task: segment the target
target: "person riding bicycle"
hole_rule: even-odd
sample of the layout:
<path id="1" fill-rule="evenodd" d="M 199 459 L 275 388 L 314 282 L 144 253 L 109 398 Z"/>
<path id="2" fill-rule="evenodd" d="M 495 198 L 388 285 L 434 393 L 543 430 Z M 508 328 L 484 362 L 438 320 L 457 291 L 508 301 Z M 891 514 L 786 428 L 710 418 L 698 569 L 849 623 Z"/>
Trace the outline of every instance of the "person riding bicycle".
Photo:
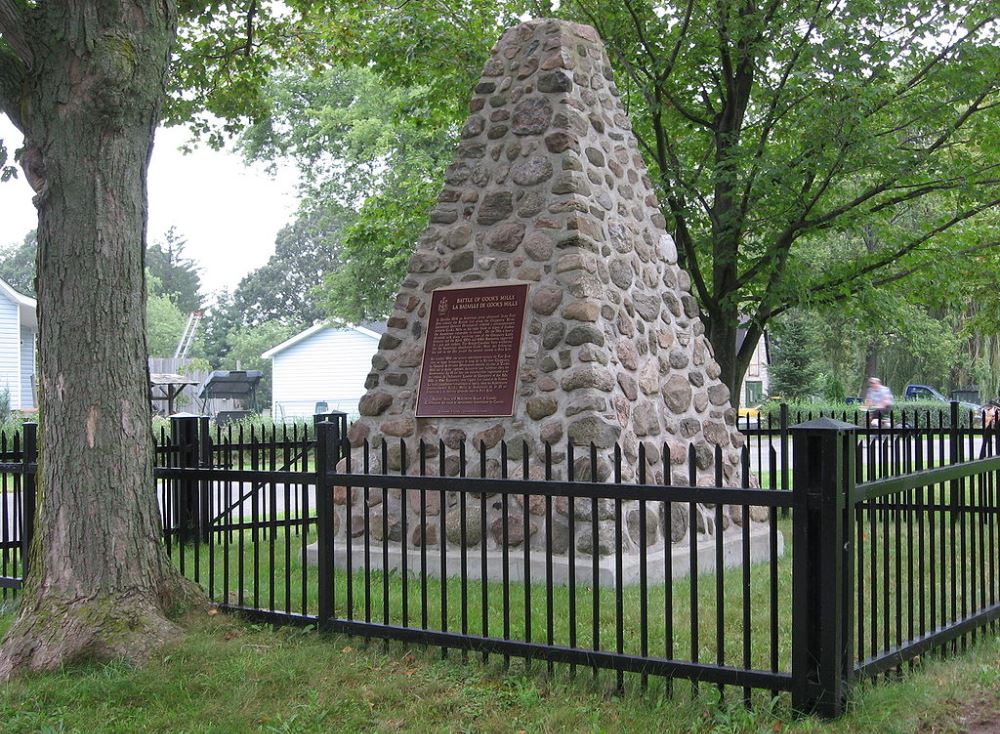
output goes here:
<path id="1" fill-rule="evenodd" d="M 879 425 L 883 420 L 888 419 L 893 403 L 893 396 L 891 390 L 876 377 L 870 377 L 868 383 L 868 389 L 865 396 L 864 405 L 868 411 L 872 425 Z"/>

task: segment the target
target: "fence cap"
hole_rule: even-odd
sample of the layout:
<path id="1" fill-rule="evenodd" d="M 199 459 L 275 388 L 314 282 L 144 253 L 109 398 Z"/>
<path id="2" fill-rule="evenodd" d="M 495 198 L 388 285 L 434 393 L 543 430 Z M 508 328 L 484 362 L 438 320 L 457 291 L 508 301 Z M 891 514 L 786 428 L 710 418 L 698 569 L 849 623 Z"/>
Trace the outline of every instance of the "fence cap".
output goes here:
<path id="1" fill-rule="evenodd" d="M 789 430 L 798 431 L 854 431 L 858 429 L 856 425 L 824 416 L 792 426 Z"/>

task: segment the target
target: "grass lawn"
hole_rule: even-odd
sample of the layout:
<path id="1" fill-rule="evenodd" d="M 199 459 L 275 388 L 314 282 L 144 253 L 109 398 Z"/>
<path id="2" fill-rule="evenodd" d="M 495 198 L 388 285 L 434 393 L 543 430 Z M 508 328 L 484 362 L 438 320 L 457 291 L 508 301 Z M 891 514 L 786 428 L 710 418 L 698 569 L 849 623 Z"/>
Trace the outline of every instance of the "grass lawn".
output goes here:
<path id="1" fill-rule="evenodd" d="M 498 656 L 489 664 L 462 664 L 456 654 L 442 661 L 438 651 L 289 629 L 273 630 L 247 625 L 225 614 L 187 619 L 187 638 L 166 648 L 140 669 L 121 663 L 79 665 L 58 673 L 32 676 L 0 687 L 0 729 L 5 732 L 188 732 L 541 731 L 902 732 L 992 732 L 1000 726 L 1000 637 L 984 637 L 964 655 L 945 660 L 927 659 L 900 680 L 858 686 L 846 716 L 835 722 L 795 718 L 783 703 L 761 702 L 748 712 L 732 696 L 720 706 L 716 689 L 706 685 L 693 701 L 686 685 L 678 684 L 674 698 L 640 692 L 633 680 L 623 696 L 615 692 L 613 675 L 604 674 L 595 683 L 587 672 L 572 678 L 564 667 L 550 679 L 538 663 L 528 671 L 516 660 L 506 672 Z"/>

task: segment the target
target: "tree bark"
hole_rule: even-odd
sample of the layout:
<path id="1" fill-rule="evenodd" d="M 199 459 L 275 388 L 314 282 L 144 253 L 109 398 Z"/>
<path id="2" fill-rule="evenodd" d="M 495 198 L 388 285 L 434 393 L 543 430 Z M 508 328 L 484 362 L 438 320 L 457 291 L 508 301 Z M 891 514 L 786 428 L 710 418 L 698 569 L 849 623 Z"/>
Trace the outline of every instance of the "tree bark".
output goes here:
<path id="1" fill-rule="evenodd" d="M 41 493 L 29 574 L 18 614 L 0 647 L 0 680 L 20 671 L 50 669 L 76 659 L 142 658 L 180 630 L 168 616 L 200 598 L 196 588 L 178 574 L 164 553 L 153 475 L 145 327 L 144 256 L 147 218 L 146 175 L 176 24 L 173 2 L 162 0 L 124 0 L 97 4 L 86 2 L 48 3 L 32 18 L 38 25 L 28 37 L 51 39 L 28 73 L 22 108 L 31 112 L 22 119 L 39 216 L 38 289 L 39 353 L 43 419 L 39 476 Z"/>

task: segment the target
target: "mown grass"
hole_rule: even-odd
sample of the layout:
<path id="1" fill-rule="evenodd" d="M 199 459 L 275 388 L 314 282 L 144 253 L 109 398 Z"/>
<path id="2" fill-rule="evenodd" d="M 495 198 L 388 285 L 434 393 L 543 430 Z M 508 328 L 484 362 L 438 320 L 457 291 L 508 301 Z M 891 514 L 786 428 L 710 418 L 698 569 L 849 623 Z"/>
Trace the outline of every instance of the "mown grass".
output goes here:
<path id="1" fill-rule="evenodd" d="M 863 634 L 857 645 L 866 657 L 943 622 L 949 622 L 1000 597 L 1000 575 L 988 559 L 996 550 L 997 525 L 966 518 L 964 534 L 946 511 L 934 512 L 935 522 L 907 523 L 905 512 L 897 521 L 893 512 L 875 508 L 863 514 L 859 534 L 862 556 L 856 570 L 856 591 L 851 597 L 862 618 L 856 630 Z M 643 631 L 650 656 L 765 670 L 790 671 L 792 595 L 792 519 L 779 517 L 776 521 L 786 552 L 775 564 L 755 563 L 746 576 L 739 567 L 699 575 L 695 591 L 689 577 L 678 579 L 669 587 L 651 583 L 645 591 L 635 584 L 623 586 L 621 622 L 624 653 L 643 655 Z M 596 606 L 588 555 L 577 556 L 588 567 L 578 571 L 575 593 L 563 584 L 547 588 L 542 574 L 528 587 L 518 582 L 482 584 L 471 578 L 464 588 L 465 629 L 471 634 L 543 642 L 547 639 L 550 607 L 552 635 L 555 645 L 594 648 L 593 620 L 596 612 L 600 649 L 615 650 L 618 614 L 614 588 L 600 587 Z M 317 612 L 317 568 L 302 563 L 302 546 L 315 540 L 315 527 L 305 539 L 282 527 L 272 536 L 261 530 L 256 544 L 252 530 L 233 534 L 226 563 L 226 547 L 199 546 L 196 576 L 218 602 L 313 615 Z M 445 584 L 430 574 L 422 583 L 420 550 L 411 548 L 408 574 L 371 572 L 366 579 L 361 550 L 354 548 L 352 577 L 338 568 L 334 588 L 336 616 L 405 626 L 463 630 L 463 586 L 458 578 L 449 578 Z M 426 550 L 426 567 L 433 575 L 441 566 L 436 546 Z M 188 576 L 195 577 L 194 548 L 185 548 L 183 567 Z M 469 548 L 467 566 L 474 574 L 481 564 L 480 548 Z M 373 541 L 369 549 L 373 559 L 382 555 L 382 544 Z M 512 555 L 510 568 L 520 569 L 521 559 Z M 458 572 L 453 558 L 448 561 L 449 575 Z M 544 559 L 542 550 L 533 550 L 535 559 Z M 953 599 L 951 592 L 952 574 L 957 582 Z M 174 548 L 174 560 L 181 564 L 180 553 Z M 504 603 L 509 611 L 505 627 Z M 749 607 L 749 625 L 743 615 Z"/>
<path id="2" fill-rule="evenodd" d="M 795 717 L 784 701 L 761 700 L 747 711 L 732 694 L 721 702 L 715 688 L 704 685 L 694 699 L 686 686 L 678 685 L 672 698 L 660 691 L 642 693 L 631 676 L 624 693 L 617 692 L 612 675 L 593 680 L 587 673 L 572 676 L 562 667 L 550 678 L 537 663 L 528 670 L 518 661 L 505 670 L 498 657 L 486 665 L 463 665 L 456 654 L 442 661 L 438 652 L 293 629 L 272 630 L 246 624 L 228 615 L 187 619 L 187 637 L 157 653 L 143 668 L 120 662 L 75 665 L 55 673 L 25 677 L 0 687 L 0 727 L 5 732 L 340 732 L 437 731 L 462 732 L 641 732 L 923 732 L 992 731 L 1000 704 L 1000 637 L 986 638 L 963 655 L 945 660 L 927 659 L 892 683 L 870 682 L 856 687 L 845 716 L 834 722 Z"/>

